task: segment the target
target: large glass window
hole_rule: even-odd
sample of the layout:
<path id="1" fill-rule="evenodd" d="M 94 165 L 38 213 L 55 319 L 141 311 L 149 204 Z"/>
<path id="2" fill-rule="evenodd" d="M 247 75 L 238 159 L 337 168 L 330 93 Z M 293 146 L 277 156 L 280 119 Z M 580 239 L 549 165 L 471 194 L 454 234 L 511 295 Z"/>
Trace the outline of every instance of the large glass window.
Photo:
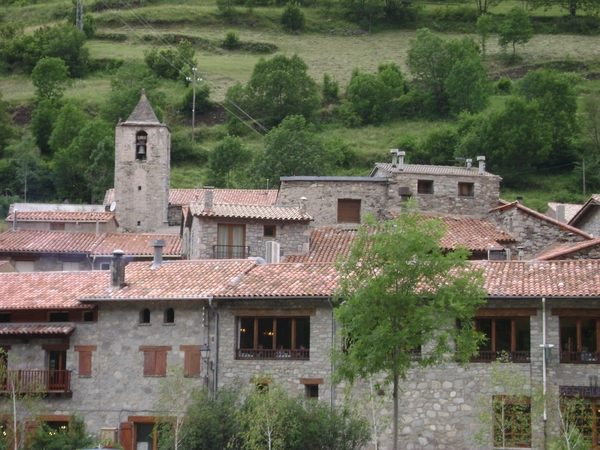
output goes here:
<path id="1" fill-rule="evenodd" d="M 523 362 L 525 363 L 530 361 L 530 319 L 527 315 L 522 317 L 492 318 L 475 318 L 475 329 L 485 335 L 485 339 L 479 349 L 478 355 L 471 360 L 474 362 L 490 362 L 501 358 L 505 358 L 510 361 L 515 362 Z"/>
<path id="2" fill-rule="evenodd" d="M 310 337 L 310 321 L 308 317 L 279 317 L 275 318 L 261 317 L 238 317 L 237 357 L 243 359 L 250 358 L 273 359 L 285 358 L 298 359 L 309 359 Z"/>
<path id="3" fill-rule="evenodd" d="M 218 229 L 217 244 L 215 254 L 215 259 L 242 259 L 248 256 L 245 246 L 245 229 L 244 225 L 218 225 Z"/>
<path id="4" fill-rule="evenodd" d="M 582 317 L 560 317 L 560 337 L 561 347 L 560 360 L 564 363 L 598 363 L 600 354 L 598 351 L 598 328 L 600 325 L 600 320 L 596 318 Z"/>

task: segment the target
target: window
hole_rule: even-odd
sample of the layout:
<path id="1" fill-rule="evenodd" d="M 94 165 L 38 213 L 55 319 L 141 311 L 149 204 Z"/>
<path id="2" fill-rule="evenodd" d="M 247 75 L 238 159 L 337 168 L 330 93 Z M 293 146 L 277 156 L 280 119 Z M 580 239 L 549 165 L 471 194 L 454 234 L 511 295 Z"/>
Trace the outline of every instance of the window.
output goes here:
<path id="1" fill-rule="evenodd" d="M 69 313 L 67 312 L 50 312 L 49 315 L 49 322 L 68 322 L 69 320 Z"/>
<path id="2" fill-rule="evenodd" d="M 476 330 L 484 334 L 486 339 L 481 345 L 477 356 L 471 359 L 472 362 L 490 362 L 504 357 L 513 362 L 518 363 L 526 363 L 530 362 L 530 320 L 529 316 L 515 317 L 479 318 L 475 318 L 475 326 Z"/>
<path id="3" fill-rule="evenodd" d="M 75 346 L 74 350 L 79 353 L 79 368 L 78 372 L 80 377 L 92 377 L 92 352 L 97 351 L 97 346 Z"/>
<path id="4" fill-rule="evenodd" d="M 148 308 L 144 308 L 146 309 L 141 310 L 139 316 L 139 323 L 142 324 L 150 324 L 150 311 Z"/>
<path id="5" fill-rule="evenodd" d="M 62 265 L 62 271 L 68 272 L 72 272 L 79 271 L 80 269 L 79 262 L 63 262 Z"/>
<path id="6" fill-rule="evenodd" d="M 493 396 L 494 432 L 494 446 L 505 448 L 513 447 L 531 447 L 531 411 L 530 398 L 519 396 Z"/>
<path id="7" fill-rule="evenodd" d="M 458 196 L 463 197 L 474 197 L 474 183 L 459 182 L 458 185 Z"/>
<path id="8" fill-rule="evenodd" d="M 433 194 L 434 192 L 433 184 L 433 180 L 418 180 L 417 183 L 417 193 L 420 194 Z"/>
<path id="9" fill-rule="evenodd" d="M 100 270 L 110 270 L 110 263 L 101 263 L 100 266 Z"/>
<path id="10" fill-rule="evenodd" d="M 11 321 L 11 314 L 9 313 L 0 313 L 0 323 L 10 323 Z"/>
<path id="11" fill-rule="evenodd" d="M 245 244 L 245 225 L 223 225 L 219 224 L 218 228 L 217 245 L 215 249 L 215 259 L 243 259 L 249 256 Z"/>
<path id="12" fill-rule="evenodd" d="M 64 231 L 65 229 L 65 223 L 50 223 L 50 230 L 53 231 Z"/>
<path id="13" fill-rule="evenodd" d="M 309 349 L 310 321 L 308 317 L 241 317 L 238 318 L 237 357 L 241 359 L 251 358 L 266 359 L 309 359 Z"/>
<path id="14" fill-rule="evenodd" d="M 276 237 L 276 226 L 274 225 L 265 225 L 264 228 L 264 237 Z"/>
<path id="15" fill-rule="evenodd" d="M 598 344 L 600 319 L 592 317 L 583 317 L 559 317 L 560 331 L 560 341 L 561 345 L 560 360 L 563 363 L 590 363 L 595 364 L 599 363 L 600 354 Z"/>
<path id="16" fill-rule="evenodd" d="M 360 223 L 361 200 L 345 199 L 338 199 L 338 212 L 337 214 L 339 223 Z"/>
<path id="17" fill-rule="evenodd" d="M 136 134 L 135 158 L 139 161 L 143 161 L 147 159 L 147 132 L 141 131 Z"/>
<path id="18" fill-rule="evenodd" d="M 166 376 L 167 370 L 167 352 L 172 350 L 172 346 L 140 346 L 140 351 L 144 352 L 144 361 L 143 372 L 144 376 Z"/>
<path id="19" fill-rule="evenodd" d="M 35 262 L 33 261 L 15 261 L 15 267 L 18 272 L 35 272 Z"/>
<path id="20" fill-rule="evenodd" d="M 94 312 L 92 311 L 87 311 L 83 312 L 83 322 L 94 322 Z"/>
<path id="21" fill-rule="evenodd" d="M 201 372 L 201 356 L 200 352 L 201 346 L 187 345 L 181 345 L 179 350 L 184 352 L 184 377 L 196 377 L 200 376 Z"/>
<path id="22" fill-rule="evenodd" d="M 70 345 L 43 345 L 42 349 L 46 351 L 47 357 L 47 368 L 49 372 L 47 383 L 45 387 L 48 392 L 65 392 L 70 391 L 70 371 L 66 370 L 67 349 L 68 351 Z"/>
<path id="23" fill-rule="evenodd" d="M 302 378 L 304 379 L 300 379 L 300 383 L 305 385 L 305 397 L 310 398 L 319 398 L 319 385 L 323 383 L 323 379 L 306 379 Z"/>
<path id="24" fill-rule="evenodd" d="M 173 324 L 174 322 L 174 310 L 173 308 L 169 308 L 164 311 L 163 323 L 168 324 Z"/>

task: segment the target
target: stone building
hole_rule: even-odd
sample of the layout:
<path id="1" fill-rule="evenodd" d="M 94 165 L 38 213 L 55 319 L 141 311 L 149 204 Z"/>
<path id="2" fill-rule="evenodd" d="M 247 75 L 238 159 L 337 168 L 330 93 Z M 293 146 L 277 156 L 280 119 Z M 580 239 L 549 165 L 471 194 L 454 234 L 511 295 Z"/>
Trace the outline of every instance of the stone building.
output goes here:
<path id="1" fill-rule="evenodd" d="M 117 231 L 118 225 L 113 213 L 104 209 L 101 205 L 42 204 L 22 203 L 15 203 L 10 207 L 8 216 L 6 220 L 9 226 L 14 230 L 27 230 L 59 231 L 89 233 L 113 233 Z"/>
<path id="2" fill-rule="evenodd" d="M 600 237 L 600 194 L 593 194 L 590 198 L 577 212 L 568 222 L 569 225 L 576 227 L 595 237 Z"/>

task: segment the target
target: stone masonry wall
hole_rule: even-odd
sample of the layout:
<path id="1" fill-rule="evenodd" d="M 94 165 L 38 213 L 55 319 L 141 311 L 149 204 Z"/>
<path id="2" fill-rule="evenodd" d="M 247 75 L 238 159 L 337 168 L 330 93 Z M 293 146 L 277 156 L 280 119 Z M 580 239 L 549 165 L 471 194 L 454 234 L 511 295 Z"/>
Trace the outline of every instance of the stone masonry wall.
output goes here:
<path id="1" fill-rule="evenodd" d="M 514 252 L 517 246 L 524 246 L 524 259 L 531 259 L 550 246 L 557 243 L 572 242 L 579 242 L 585 240 L 582 236 L 573 233 L 569 231 L 565 230 L 554 224 L 524 212 L 515 207 L 508 209 L 495 211 L 489 214 L 489 219 L 515 238 L 517 242 L 509 246 Z"/>
<path id="2" fill-rule="evenodd" d="M 600 206 L 594 206 L 593 210 L 587 214 L 588 215 L 577 223 L 576 227 L 587 233 L 592 235 L 597 238 L 600 237 Z"/>
<path id="3" fill-rule="evenodd" d="M 88 270 L 92 270 L 91 263 L 82 255 L 78 258 L 66 258 L 65 255 L 43 255 L 41 256 L 35 255 L 34 266 L 34 272 L 63 271 L 63 261 L 78 262 L 78 270 L 83 271 Z M 21 257 L 12 255 L 2 259 L 9 260 L 14 267 L 16 261 L 21 259 Z"/>
<path id="4" fill-rule="evenodd" d="M 361 200 L 361 218 L 370 213 L 374 214 L 376 219 L 380 219 L 387 203 L 386 182 L 381 180 L 373 180 L 366 177 L 362 178 L 340 177 L 283 177 L 281 183 L 277 201 L 280 204 L 301 206 L 301 197 L 307 197 L 307 211 L 314 219 L 310 226 L 315 227 L 334 226 L 338 225 L 343 226 L 348 224 L 338 224 L 337 217 L 337 209 L 338 199 L 354 199 Z"/>

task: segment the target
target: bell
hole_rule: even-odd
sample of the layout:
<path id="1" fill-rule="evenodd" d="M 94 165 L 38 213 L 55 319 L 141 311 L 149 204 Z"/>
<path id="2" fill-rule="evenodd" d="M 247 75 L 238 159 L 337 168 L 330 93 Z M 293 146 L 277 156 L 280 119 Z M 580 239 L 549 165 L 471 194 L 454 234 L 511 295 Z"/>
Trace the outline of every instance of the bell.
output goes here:
<path id="1" fill-rule="evenodd" d="M 146 146 L 142 144 L 138 144 L 137 149 L 136 155 L 145 155 L 146 153 Z"/>

